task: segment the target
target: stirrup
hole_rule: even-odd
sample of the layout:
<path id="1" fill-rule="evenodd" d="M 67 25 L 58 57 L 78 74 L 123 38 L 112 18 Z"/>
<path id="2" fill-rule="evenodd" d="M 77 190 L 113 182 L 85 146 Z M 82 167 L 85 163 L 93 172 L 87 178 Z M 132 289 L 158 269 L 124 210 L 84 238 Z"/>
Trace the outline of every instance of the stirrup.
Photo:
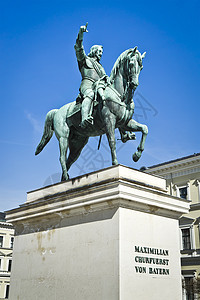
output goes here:
<path id="1" fill-rule="evenodd" d="M 80 127 L 85 128 L 89 126 L 90 124 L 90 126 L 94 124 L 93 119 L 93 117 L 91 116 L 81 122 L 80 125 Z"/>

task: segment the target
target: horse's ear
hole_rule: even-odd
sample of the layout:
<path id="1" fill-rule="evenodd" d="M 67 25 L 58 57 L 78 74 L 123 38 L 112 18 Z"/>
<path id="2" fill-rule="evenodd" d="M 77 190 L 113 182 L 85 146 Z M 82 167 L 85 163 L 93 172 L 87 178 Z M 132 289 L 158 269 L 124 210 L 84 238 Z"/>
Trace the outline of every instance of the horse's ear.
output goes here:
<path id="1" fill-rule="evenodd" d="M 134 56 L 137 50 L 137 46 L 131 49 L 129 49 L 129 56 L 132 57 Z"/>
<path id="2" fill-rule="evenodd" d="M 146 53 L 145 51 L 141 56 L 143 60 L 144 56 L 145 58 Z"/>
<path id="3" fill-rule="evenodd" d="M 133 54 L 135 54 L 138 47 L 136 45 L 133 50 Z"/>

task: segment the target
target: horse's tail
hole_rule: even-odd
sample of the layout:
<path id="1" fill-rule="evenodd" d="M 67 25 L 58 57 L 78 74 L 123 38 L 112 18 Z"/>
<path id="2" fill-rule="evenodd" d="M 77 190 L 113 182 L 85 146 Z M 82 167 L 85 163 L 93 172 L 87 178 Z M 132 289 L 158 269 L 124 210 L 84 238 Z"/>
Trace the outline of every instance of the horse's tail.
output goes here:
<path id="1" fill-rule="evenodd" d="M 54 116 L 58 109 L 54 109 L 50 111 L 49 111 L 46 116 L 44 130 L 43 135 L 39 144 L 36 149 L 35 154 L 36 155 L 38 155 L 43 149 L 50 140 L 52 136 L 54 131 L 53 128 L 53 120 Z"/>

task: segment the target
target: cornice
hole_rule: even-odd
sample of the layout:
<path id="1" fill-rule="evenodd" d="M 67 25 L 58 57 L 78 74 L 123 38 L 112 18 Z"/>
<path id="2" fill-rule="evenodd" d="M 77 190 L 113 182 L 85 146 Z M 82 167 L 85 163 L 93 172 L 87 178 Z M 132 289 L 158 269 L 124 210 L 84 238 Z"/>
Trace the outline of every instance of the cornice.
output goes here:
<path id="1" fill-rule="evenodd" d="M 200 210 L 200 203 L 194 203 L 196 204 L 191 204 L 190 207 L 190 211 Z"/>
<path id="2" fill-rule="evenodd" d="M 32 191 L 33 195 L 29 195 L 29 199 L 36 199 L 25 203 L 18 208 L 7 212 L 7 220 L 15 225 L 16 234 L 23 234 L 27 233 L 31 230 L 38 231 L 50 228 L 58 228 L 62 222 L 62 219 L 78 215 L 82 215 L 110 209 L 126 208 L 161 216 L 177 219 L 183 214 L 188 213 L 190 203 L 186 200 L 169 195 L 166 190 L 161 190 L 147 183 L 152 181 L 156 186 L 156 179 L 158 185 L 163 186 L 164 180 L 141 172 L 131 170 L 131 176 L 132 180 L 126 176 L 128 178 L 123 178 L 122 173 L 115 177 L 107 181 L 101 181 L 101 174 L 94 178 L 96 183 L 88 185 L 87 182 L 92 182 L 93 178 L 88 178 L 88 180 L 84 180 L 85 186 L 79 180 L 73 189 L 70 182 L 67 187 L 71 187 L 68 192 L 65 189 L 66 185 L 62 184 L 55 186 L 48 187 L 48 189 L 41 189 L 36 192 Z M 148 180 L 144 185 L 139 178 L 143 178 L 148 175 Z M 113 172 L 108 172 L 107 177 L 113 176 Z M 29 227 L 32 223 L 32 228 Z M 105 175 L 103 171 L 101 172 Z"/>
<path id="3" fill-rule="evenodd" d="M 144 171 L 147 173 L 156 175 L 161 176 L 162 176 L 166 179 L 169 179 L 182 176 L 191 174 L 200 173 L 200 159 L 194 161 L 186 162 L 179 162 L 169 163 L 171 164 L 166 163 L 165 165 L 152 167 Z"/>
<path id="4" fill-rule="evenodd" d="M 183 165 L 192 163 L 200 165 L 200 153 L 197 153 L 186 157 L 184 157 L 169 161 L 155 165 L 149 167 L 149 170 L 153 169 L 168 168 L 173 168 L 175 166 Z"/>

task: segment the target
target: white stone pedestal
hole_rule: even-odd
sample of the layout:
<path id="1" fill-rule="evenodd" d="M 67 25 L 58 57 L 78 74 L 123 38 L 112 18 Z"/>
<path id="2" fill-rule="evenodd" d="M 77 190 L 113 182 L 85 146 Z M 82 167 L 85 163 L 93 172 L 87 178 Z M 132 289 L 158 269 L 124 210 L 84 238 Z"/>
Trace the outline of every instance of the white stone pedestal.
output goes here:
<path id="1" fill-rule="evenodd" d="M 7 212 L 7 220 L 15 226 L 16 234 L 14 245 L 12 273 L 11 273 L 10 300 L 95 300 L 181 300 L 181 278 L 178 218 L 183 214 L 188 212 L 189 206 L 188 201 L 168 195 L 165 188 L 165 180 L 124 166 L 118 165 L 73 179 L 69 181 L 50 186 L 28 193 L 27 202 L 18 208 Z"/>

